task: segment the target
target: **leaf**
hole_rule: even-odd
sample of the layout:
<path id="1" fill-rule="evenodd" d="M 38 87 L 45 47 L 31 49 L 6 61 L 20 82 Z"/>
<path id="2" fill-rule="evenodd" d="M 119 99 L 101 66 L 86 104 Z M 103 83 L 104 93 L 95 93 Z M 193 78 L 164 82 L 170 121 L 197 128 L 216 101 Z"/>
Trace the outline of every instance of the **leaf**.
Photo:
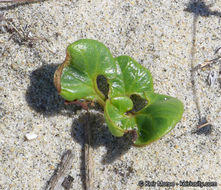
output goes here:
<path id="1" fill-rule="evenodd" d="M 68 46 L 66 59 L 62 65 L 56 70 L 54 77 L 54 82 L 58 91 L 63 98 L 69 101 L 84 99 L 96 101 L 104 107 L 104 115 L 110 131 L 114 136 L 122 136 L 128 132 L 134 132 L 131 134 L 137 134 L 137 138 L 133 141 L 135 145 L 140 146 L 148 144 L 162 137 L 172 129 L 181 118 L 184 110 L 182 102 L 175 98 L 168 96 L 154 93 L 152 78 L 149 70 L 144 67 L 128 56 L 120 56 L 116 58 L 113 58 L 108 48 L 98 41 L 83 39 L 85 40 L 80 40 Z M 109 87 L 105 90 L 100 92 L 100 85 L 97 81 L 99 77 L 104 77 Z M 105 83 L 101 83 L 101 86 L 106 85 Z"/>
<path id="2" fill-rule="evenodd" d="M 130 98 L 126 97 L 116 97 L 106 101 L 104 112 L 105 113 L 104 115 L 110 131 L 114 136 L 123 136 L 124 132 L 135 127 L 135 121 L 130 117 L 125 114 L 125 113 L 133 108 L 133 103 Z"/>
<path id="3" fill-rule="evenodd" d="M 109 96 L 110 97 L 115 97 L 125 95 L 129 97 L 133 94 L 137 94 L 144 98 L 144 96 L 143 92 L 146 91 L 153 91 L 153 86 L 152 77 L 148 69 L 147 69 L 135 61 L 135 60 L 128 56 L 120 56 L 116 58 L 117 70 L 117 77 L 112 80 L 112 85 L 110 89 Z"/>
<path id="4" fill-rule="evenodd" d="M 153 93 L 153 87 L 151 75 L 147 69 L 143 67 L 130 57 L 126 56 L 121 56 L 116 58 L 117 62 L 117 67 L 118 77 L 112 80 L 112 86 L 109 95 L 110 101 L 107 101 L 106 103 L 104 112 L 106 121 L 108 124 L 109 129 L 113 135 L 117 136 L 121 136 L 125 133 L 132 130 L 136 130 L 138 136 L 135 142 L 134 141 L 135 145 L 141 146 L 152 142 L 160 138 L 171 130 L 175 125 L 181 118 L 183 111 L 183 107 L 182 103 L 178 100 L 169 96 L 161 95 Z M 144 108 L 137 112 L 130 112 L 135 105 L 130 104 L 133 103 L 129 98 L 134 94 L 139 95 L 140 97 L 145 99 L 148 103 Z"/>
<path id="5" fill-rule="evenodd" d="M 133 103 L 129 96 L 136 94 L 145 99 L 144 91 L 153 91 L 153 87 L 152 78 L 150 73 L 147 69 L 143 67 L 129 56 L 120 56 L 116 58 L 117 72 L 117 77 L 112 80 L 112 85 L 109 92 L 109 100 L 106 101 L 104 112 L 105 118 L 108 125 L 109 129 L 114 136 L 122 136 L 126 131 L 131 130 L 137 129 L 135 121 L 133 118 L 125 113 L 133 109 Z"/>
<path id="6" fill-rule="evenodd" d="M 107 101 L 105 108 L 105 118 L 108 124 L 108 126 L 113 135 L 117 136 L 121 136 L 125 133 L 132 130 L 136 130 L 138 137 L 134 143 L 135 145 L 140 146 L 149 144 L 154 141 L 160 138 L 170 131 L 176 124 L 181 118 L 183 111 L 183 104 L 178 99 L 168 96 L 156 94 L 152 92 L 145 92 L 145 95 L 148 102 L 148 105 L 138 112 L 131 114 L 126 115 L 128 111 L 132 108 L 132 105 L 128 106 L 127 107 L 129 100 L 125 101 L 126 100 L 122 101 L 120 109 L 118 101 L 117 106 L 115 102 L 116 98 L 114 98 L 114 101 Z"/>
<path id="7" fill-rule="evenodd" d="M 111 79 L 115 78 L 116 72 L 116 66 L 115 61 L 110 52 L 108 48 L 101 43 L 95 40 L 84 39 L 75 42 L 67 47 L 67 55 L 65 60 L 63 64 L 59 67 L 55 73 L 54 82 L 57 89 L 61 96 L 68 101 L 72 101 L 78 99 L 85 99 L 98 101 L 100 104 L 104 105 L 104 101 L 105 97 L 100 91 L 97 86 L 97 80 L 98 75 L 102 75 L 107 78 L 109 85 L 111 85 Z"/>
<path id="8" fill-rule="evenodd" d="M 135 145 L 136 145 L 140 146 L 149 144 L 154 141 L 160 138 L 169 132 L 176 124 L 181 118 L 184 110 L 182 102 L 175 98 L 169 96 L 152 93 L 145 93 L 146 96 L 149 102 L 148 106 L 147 106 L 143 109 L 135 114 L 136 122 L 136 123 L 138 127 L 138 137 L 135 143 Z"/>

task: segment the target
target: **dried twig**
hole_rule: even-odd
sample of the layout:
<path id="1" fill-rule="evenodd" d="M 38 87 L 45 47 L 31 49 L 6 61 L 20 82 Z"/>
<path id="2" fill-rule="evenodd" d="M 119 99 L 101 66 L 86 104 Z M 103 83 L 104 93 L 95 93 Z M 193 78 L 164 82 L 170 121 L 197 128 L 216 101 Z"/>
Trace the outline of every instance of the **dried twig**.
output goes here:
<path id="1" fill-rule="evenodd" d="M 73 158 L 73 155 L 71 151 L 72 150 L 68 150 L 63 156 L 61 161 L 58 167 L 56 172 L 51 178 L 46 188 L 46 190 L 61 190 L 63 189 L 62 184 L 65 178 L 65 176 L 68 171 L 71 167 L 72 162 Z"/>
<path id="2" fill-rule="evenodd" d="M 0 3 L 8 3 L 21 2 L 34 2 L 38 0 L 0 0 Z"/>
<path id="3" fill-rule="evenodd" d="M 88 111 L 88 106 L 89 102 L 85 101 L 76 100 L 74 101 L 69 101 L 65 100 L 65 105 L 69 105 L 72 104 L 80 106 L 85 110 Z"/>
<path id="4" fill-rule="evenodd" d="M 92 184 L 93 174 L 93 170 L 91 168 L 93 167 L 93 163 L 91 153 L 92 153 L 91 144 L 91 129 L 89 121 L 90 121 L 90 114 L 91 113 L 87 112 L 87 120 L 85 124 L 85 143 L 84 147 L 85 167 L 85 190 L 89 190 L 94 188 L 92 188 L 93 182 Z"/>
<path id="5" fill-rule="evenodd" d="M 9 19 L 5 18 L 1 13 L 0 15 L 0 31 L 7 32 L 11 34 L 12 34 L 9 38 L 8 40 L 12 39 L 20 45 L 24 45 L 25 44 L 32 48 L 33 44 L 32 42 L 38 40 L 44 40 L 48 42 L 50 41 L 48 39 L 36 36 L 33 36 L 30 31 L 26 31 L 27 27 L 23 28 L 20 26 L 18 27 L 14 24 L 12 19 Z"/>
<path id="6" fill-rule="evenodd" d="M 200 64 L 200 68 L 202 68 L 210 64 L 216 63 L 221 57 L 221 56 L 219 56 L 216 58 L 211 60 L 207 60 L 203 62 L 205 63 Z"/>
<path id="7" fill-rule="evenodd" d="M 221 60 L 221 56 L 218 56 L 218 57 L 211 60 L 206 60 L 202 63 L 197 65 L 197 66 L 192 69 L 192 71 L 197 71 L 195 70 L 201 69 L 211 64 L 212 64 L 216 63 L 220 58 Z"/>
<path id="8" fill-rule="evenodd" d="M 206 118 L 201 118 L 201 119 L 198 126 L 197 125 L 197 129 L 192 133 L 194 133 L 198 135 L 202 135 L 202 134 L 206 135 L 210 135 L 212 131 L 212 124 L 209 122 L 208 122 Z"/>
<path id="9" fill-rule="evenodd" d="M 214 55 L 218 53 L 221 48 L 221 47 L 219 47 L 215 50 Z"/>
<path id="10" fill-rule="evenodd" d="M 198 126 L 197 125 L 197 129 L 200 129 L 210 124 L 211 123 L 207 122 Z"/>
<path id="11" fill-rule="evenodd" d="M 74 179 L 74 178 L 69 175 L 69 176 L 65 178 L 62 184 L 62 186 L 66 189 L 64 190 L 69 190 L 71 187 L 72 183 Z"/>

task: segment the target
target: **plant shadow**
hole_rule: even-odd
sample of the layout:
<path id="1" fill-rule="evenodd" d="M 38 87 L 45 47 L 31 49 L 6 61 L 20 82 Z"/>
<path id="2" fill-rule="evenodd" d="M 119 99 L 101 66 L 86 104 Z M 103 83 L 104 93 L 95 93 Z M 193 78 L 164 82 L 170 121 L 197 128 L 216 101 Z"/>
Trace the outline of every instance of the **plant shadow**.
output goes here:
<path id="1" fill-rule="evenodd" d="M 221 17 L 221 12 L 217 11 L 214 11 L 209 8 L 213 6 L 211 5 L 206 5 L 206 3 L 202 0 L 190 0 L 190 1 L 187 6 L 184 10 L 185 11 L 192 13 L 193 13 L 197 16 L 207 17 L 212 16 L 216 16 Z"/>
<path id="2" fill-rule="evenodd" d="M 47 117 L 52 116 L 59 114 L 66 115 L 71 115 L 81 108 L 79 106 L 73 105 L 66 105 L 64 104 L 64 100 L 60 97 L 54 85 L 53 80 L 54 73 L 56 69 L 58 66 L 58 64 L 54 64 L 50 65 L 44 65 L 41 67 L 33 71 L 30 76 L 30 85 L 27 90 L 26 93 L 26 100 L 29 106 L 38 113 L 42 114 Z"/>
<path id="3" fill-rule="evenodd" d="M 28 104 L 32 109 L 38 113 L 42 114 L 47 117 L 58 115 L 64 115 L 72 117 L 77 111 L 83 109 L 77 105 L 65 105 L 62 97 L 58 94 L 53 82 L 53 76 L 58 64 L 53 64 L 51 65 L 45 65 L 33 71 L 30 76 L 30 85 L 26 92 L 26 100 Z M 102 163 L 110 163 L 130 148 L 129 144 L 130 142 L 127 136 L 119 138 L 112 136 L 107 127 L 104 121 L 103 114 L 98 111 L 90 112 L 90 116 L 91 134 L 92 138 L 91 145 L 94 150 L 100 146 L 105 146 L 107 149 L 107 153 L 104 157 Z M 88 119 L 86 113 L 82 112 L 77 120 L 74 120 L 72 126 L 72 131 L 71 133 L 74 140 L 84 146 L 84 136 L 81 135 L 84 134 L 84 127 L 82 122 Z M 96 106 L 95 109 L 100 110 L 99 106 Z"/>
<path id="4" fill-rule="evenodd" d="M 71 131 L 71 135 L 74 141 L 78 143 L 82 146 L 81 151 L 81 176 L 82 184 L 85 184 L 86 174 L 86 169 L 85 146 L 87 140 L 85 137 L 86 130 L 85 129 L 85 121 L 89 122 L 90 128 L 90 134 L 91 140 L 89 146 L 94 150 L 102 146 L 106 147 L 106 152 L 102 159 L 101 164 L 110 164 L 124 154 L 131 148 L 132 142 L 131 138 L 129 134 L 122 137 L 116 137 L 112 136 L 108 129 L 107 125 L 105 123 L 103 115 L 99 106 L 94 107 L 97 110 L 90 110 L 89 114 L 91 118 L 88 118 L 88 112 L 83 111 L 78 114 L 78 118 L 73 120 Z M 26 100 L 28 104 L 34 111 L 47 117 L 59 115 L 64 115 L 69 117 L 73 117 L 76 113 L 77 110 L 81 110 L 81 107 L 76 105 L 65 105 L 63 99 L 59 95 L 53 83 L 54 73 L 59 64 L 55 64 L 49 65 L 44 64 L 43 66 L 33 71 L 30 76 L 30 85 L 26 92 Z"/>
<path id="5" fill-rule="evenodd" d="M 72 134 L 73 139 L 77 142 L 82 145 L 82 154 L 84 151 L 84 144 L 87 143 L 85 137 L 85 133 L 89 131 L 85 131 L 86 123 L 87 122 L 89 122 L 91 140 L 89 145 L 95 152 L 98 147 L 102 146 L 106 147 L 106 154 L 103 156 L 102 161 L 103 164 L 107 164 L 111 163 L 125 153 L 131 148 L 132 144 L 132 138 L 130 134 L 125 135 L 122 137 L 116 137 L 111 134 L 104 120 L 104 116 L 101 112 L 93 111 L 89 113 L 90 117 L 89 121 L 88 118 L 88 113 L 83 112 L 85 113 L 80 114 L 79 118 L 73 121 L 71 134 Z"/>
<path id="6" fill-rule="evenodd" d="M 191 56 L 190 60 L 191 64 L 191 68 L 190 68 L 192 88 L 193 95 L 194 101 L 196 105 L 197 108 L 199 123 L 202 119 L 202 115 L 201 111 L 202 111 L 200 106 L 199 99 L 200 98 L 198 94 L 196 83 L 196 79 L 197 75 L 196 71 L 200 68 L 200 65 L 194 66 L 195 64 L 196 45 L 197 33 L 197 22 L 200 16 L 201 17 L 208 17 L 212 16 L 221 17 L 221 12 L 220 12 L 216 10 L 214 11 L 210 8 L 214 5 L 212 4 L 208 5 L 208 3 L 205 3 L 204 0 L 190 0 L 185 9 L 183 10 L 185 11 L 193 14 L 192 34 L 192 39 Z"/>
<path id="7" fill-rule="evenodd" d="M 83 189 L 87 189 L 86 183 L 87 175 L 87 166 L 86 164 L 88 159 L 93 159 L 93 154 L 98 147 L 102 146 L 106 147 L 106 151 L 105 155 L 103 155 L 101 163 L 105 165 L 105 164 L 109 164 L 113 162 L 128 151 L 131 147 L 132 143 L 131 136 L 128 134 L 121 137 L 114 137 L 109 131 L 107 126 L 104 121 L 103 113 L 93 112 L 85 112 L 80 115 L 79 118 L 73 121 L 71 134 L 74 140 L 80 144 L 82 148 L 81 151 L 81 177 L 82 185 Z M 92 148 L 92 155 L 90 155 L 90 158 L 85 155 L 86 149 L 86 144 Z M 90 141 L 86 138 L 89 132 L 90 137 Z"/>

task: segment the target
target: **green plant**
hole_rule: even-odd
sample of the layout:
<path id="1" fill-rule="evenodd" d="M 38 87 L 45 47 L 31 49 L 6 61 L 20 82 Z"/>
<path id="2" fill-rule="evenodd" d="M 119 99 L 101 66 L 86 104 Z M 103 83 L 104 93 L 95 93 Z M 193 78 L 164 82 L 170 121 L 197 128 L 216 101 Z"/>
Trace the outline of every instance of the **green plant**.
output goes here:
<path id="1" fill-rule="evenodd" d="M 148 144 L 160 138 L 171 130 L 180 119 L 181 119 L 183 111 L 183 106 L 182 102 L 175 98 L 168 96 L 154 93 L 152 78 L 149 70 L 145 68 L 128 56 L 121 56 L 114 59 L 108 48 L 98 41 L 86 39 L 82 39 L 68 46 L 66 59 L 63 64 L 59 66 L 54 76 L 54 83 L 60 95 L 67 101 L 73 101 L 83 99 L 98 102 L 104 109 L 104 115 L 110 131 L 114 136 L 122 136 L 126 133 L 130 132 L 135 135 L 134 144 L 140 146 Z M 106 94 L 99 88 L 97 80 L 100 76 L 105 77 L 109 87 Z M 143 103 L 143 105 L 138 104 Z"/>

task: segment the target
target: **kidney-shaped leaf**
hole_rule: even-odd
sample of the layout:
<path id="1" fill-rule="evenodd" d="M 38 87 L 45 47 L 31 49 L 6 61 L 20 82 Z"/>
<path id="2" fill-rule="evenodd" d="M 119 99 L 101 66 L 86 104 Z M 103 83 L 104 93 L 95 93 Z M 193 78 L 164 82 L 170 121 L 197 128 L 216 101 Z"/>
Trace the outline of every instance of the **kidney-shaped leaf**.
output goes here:
<path id="1" fill-rule="evenodd" d="M 61 96 L 68 101 L 72 101 L 78 99 L 82 99 L 95 100 L 104 105 L 104 96 L 98 89 L 96 80 L 99 75 L 103 75 L 111 86 L 111 79 L 115 78 L 116 74 L 116 66 L 115 61 L 110 52 L 108 48 L 101 43 L 95 40 L 84 39 L 75 42 L 68 46 L 66 59 L 63 64 L 59 67 L 55 73 L 54 82 L 57 89 Z"/>
<path id="2" fill-rule="evenodd" d="M 143 91 L 153 91 L 153 85 L 152 78 L 151 74 L 148 69 L 147 69 L 135 61 L 135 60 L 128 56 L 120 56 L 116 58 L 117 70 L 117 77 L 112 80 L 112 85 L 110 88 L 109 97 L 115 97 L 124 95 L 130 97 L 130 95 L 135 94 L 139 94 L 143 99 L 144 97 Z"/>
<path id="3" fill-rule="evenodd" d="M 104 115 L 110 131 L 114 136 L 123 136 L 124 133 L 128 130 L 130 130 L 135 129 L 136 125 L 134 118 L 127 115 L 125 113 L 133 108 L 133 103 L 130 98 L 129 98 L 125 96 L 123 97 L 117 97 L 110 99 L 112 100 L 107 100 L 105 105 L 104 112 L 105 113 Z"/>
<path id="4" fill-rule="evenodd" d="M 129 110 L 131 110 L 132 106 L 127 106 L 129 101 L 122 101 L 121 107 L 127 108 L 123 110 L 117 105 L 114 102 L 116 98 L 114 98 L 114 101 L 107 101 L 105 108 L 105 118 L 108 124 L 108 126 L 113 135 L 118 136 L 122 136 L 126 132 L 133 130 L 137 131 L 137 138 L 134 144 L 138 146 L 146 145 L 160 138 L 169 132 L 181 118 L 183 111 L 183 104 L 178 99 L 168 96 L 156 94 L 152 92 L 145 92 L 145 95 L 148 102 L 148 105 L 141 110 L 135 113 L 128 113 Z"/>
<path id="5" fill-rule="evenodd" d="M 169 132 L 176 124 L 181 118 L 184 110 L 182 102 L 175 98 L 169 96 L 152 93 L 146 92 L 148 93 L 145 93 L 147 99 L 149 103 L 146 107 L 135 114 L 136 122 L 138 129 L 138 137 L 135 143 L 135 145 L 141 146 L 144 145 L 148 144 L 160 138 Z"/>
<path id="6" fill-rule="evenodd" d="M 118 77 L 112 80 L 112 85 L 110 89 L 109 96 L 110 100 L 107 101 L 104 109 L 105 117 L 106 121 L 108 124 L 109 129 L 113 135 L 117 136 L 121 136 L 125 133 L 129 131 L 137 131 L 137 138 L 135 142 L 135 145 L 141 146 L 152 142 L 160 138 L 171 130 L 175 125 L 181 118 L 183 111 L 183 105 L 178 99 L 163 95 L 153 93 L 153 86 L 150 71 L 143 67 L 130 57 L 126 56 L 121 56 L 116 58 L 117 62 L 117 67 Z M 134 107 L 133 103 L 130 99 L 131 95 L 135 94 L 146 100 L 147 104 L 144 108 L 137 112 L 132 111 Z"/>

